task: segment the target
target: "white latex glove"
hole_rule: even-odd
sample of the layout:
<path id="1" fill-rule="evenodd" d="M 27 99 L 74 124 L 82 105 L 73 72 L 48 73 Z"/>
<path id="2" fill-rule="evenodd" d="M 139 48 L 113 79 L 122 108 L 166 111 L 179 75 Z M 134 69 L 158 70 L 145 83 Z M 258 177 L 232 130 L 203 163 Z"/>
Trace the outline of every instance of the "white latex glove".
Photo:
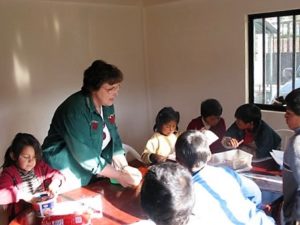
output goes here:
<path id="1" fill-rule="evenodd" d="M 134 187 L 139 185 L 142 178 L 142 175 L 140 171 L 136 168 L 130 166 L 126 166 L 121 170 L 122 174 L 119 180 L 121 184 L 123 186 L 121 182 L 122 181 L 123 183 L 123 179 L 125 181 L 125 185 L 128 185 L 130 187 Z"/>
<path id="2" fill-rule="evenodd" d="M 106 165 L 106 166 L 98 175 L 106 177 L 115 179 L 124 187 L 133 187 L 137 186 L 140 182 L 142 178 L 142 176 L 139 170 L 135 168 L 128 166 L 123 167 L 123 169 L 122 170 L 118 170 L 114 168 L 114 167 L 110 165 Z"/>

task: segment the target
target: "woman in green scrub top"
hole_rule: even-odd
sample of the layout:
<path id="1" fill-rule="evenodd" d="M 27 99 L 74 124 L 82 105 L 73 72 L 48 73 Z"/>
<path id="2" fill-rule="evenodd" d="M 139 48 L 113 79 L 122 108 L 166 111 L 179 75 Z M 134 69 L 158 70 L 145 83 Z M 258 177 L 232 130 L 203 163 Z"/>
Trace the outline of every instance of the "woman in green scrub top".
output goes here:
<path id="1" fill-rule="evenodd" d="M 66 176 L 67 180 L 64 190 L 68 190 L 87 185 L 93 177 L 102 176 L 117 180 L 124 187 L 139 185 L 141 178 L 141 173 L 135 168 L 128 166 L 124 153 L 121 140 L 115 122 L 115 116 L 113 103 L 118 94 L 123 77 L 122 72 L 115 66 L 107 63 L 101 60 L 96 60 L 85 70 L 84 74 L 83 85 L 80 91 L 73 94 L 64 101 L 57 109 L 54 115 L 47 135 L 42 146 L 44 160 L 54 168 L 58 169 Z"/>

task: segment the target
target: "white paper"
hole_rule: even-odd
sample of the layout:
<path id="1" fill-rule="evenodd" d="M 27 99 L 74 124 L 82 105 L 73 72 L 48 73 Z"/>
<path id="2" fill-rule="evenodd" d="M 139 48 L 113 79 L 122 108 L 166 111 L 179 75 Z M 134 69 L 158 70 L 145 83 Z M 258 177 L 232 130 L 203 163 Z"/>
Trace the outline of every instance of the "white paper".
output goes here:
<path id="1" fill-rule="evenodd" d="M 270 153 L 273 158 L 277 164 L 281 166 L 282 168 L 283 164 L 283 160 L 284 152 L 281 150 L 272 150 Z"/>
<path id="2" fill-rule="evenodd" d="M 52 211 L 52 214 L 50 215 L 64 215 L 76 213 L 81 214 L 85 211 L 86 211 L 86 207 L 84 207 L 84 205 L 79 202 L 75 201 L 64 201 L 66 202 L 61 202 L 56 204 Z"/>
<path id="3" fill-rule="evenodd" d="M 74 201 L 70 200 L 64 201 L 56 204 L 52 211 L 52 215 L 63 215 L 76 213 L 78 214 L 87 213 L 91 214 L 91 216 L 96 218 L 100 218 L 103 216 L 102 213 L 103 210 L 101 196 L 99 195 L 95 195 L 97 196 L 82 198 L 78 200 L 74 200 Z M 64 197 L 63 193 L 61 197 Z"/>
<path id="4" fill-rule="evenodd" d="M 215 142 L 215 141 L 219 139 L 217 135 L 211 131 L 209 130 L 204 129 L 200 131 L 207 137 L 208 143 L 210 145 Z"/>
<path id="5" fill-rule="evenodd" d="M 269 156 L 268 157 L 258 158 L 252 159 L 253 164 L 254 163 L 257 163 L 267 161 L 273 158 Z"/>

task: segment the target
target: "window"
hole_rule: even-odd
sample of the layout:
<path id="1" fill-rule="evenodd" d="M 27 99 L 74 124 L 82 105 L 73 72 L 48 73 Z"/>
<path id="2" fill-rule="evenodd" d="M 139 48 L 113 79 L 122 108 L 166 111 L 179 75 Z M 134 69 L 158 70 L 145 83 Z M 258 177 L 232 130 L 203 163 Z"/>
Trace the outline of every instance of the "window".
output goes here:
<path id="1" fill-rule="evenodd" d="M 282 111 L 284 108 L 280 103 L 279 99 L 283 99 L 289 92 L 296 88 L 300 87 L 300 9 L 293 10 L 277 12 L 258 14 L 248 16 L 249 26 L 249 84 L 249 102 L 257 104 L 262 109 Z"/>

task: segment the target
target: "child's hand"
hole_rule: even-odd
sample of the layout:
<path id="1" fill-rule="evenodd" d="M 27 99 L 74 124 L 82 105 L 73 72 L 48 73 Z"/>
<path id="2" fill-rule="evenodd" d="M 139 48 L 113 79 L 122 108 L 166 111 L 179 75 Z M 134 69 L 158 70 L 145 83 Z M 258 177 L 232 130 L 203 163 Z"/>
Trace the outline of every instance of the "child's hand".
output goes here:
<path id="1" fill-rule="evenodd" d="M 158 163 L 165 162 L 167 159 L 167 157 L 162 156 L 158 154 L 151 154 L 150 157 L 150 161 L 153 163 Z"/>
<path id="2" fill-rule="evenodd" d="M 227 145 L 233 147 L 233 148 L 237 148 L 239 144 L 238 140 L 234 138 L 230 138 L 227 143 Z"/>
<path id="3" fill-rule="evenodd" d="M 237 139 L 229 137 L 224 137 L 222 141 L 222 144 L 227 148 L 238 148 L 240 144 L 241 145 L 243 142 L 243 140 L 239 141 Z"/>
<path id="4" fill-rule="evenodd" d="M 61 181 L 59 180 L 53 180 L 49 186 L 48 185 L 48 190 L 50 194 L 51 195 L 57 196 L 55 195 L 57 195 L 61 185 Z"/>
<path id="5" fill-rule="evenodd" d="M 204 130 L 208 130 L 205 126 L 201 128 L 200 131 L 201 132 L 206 131 Z"/>

